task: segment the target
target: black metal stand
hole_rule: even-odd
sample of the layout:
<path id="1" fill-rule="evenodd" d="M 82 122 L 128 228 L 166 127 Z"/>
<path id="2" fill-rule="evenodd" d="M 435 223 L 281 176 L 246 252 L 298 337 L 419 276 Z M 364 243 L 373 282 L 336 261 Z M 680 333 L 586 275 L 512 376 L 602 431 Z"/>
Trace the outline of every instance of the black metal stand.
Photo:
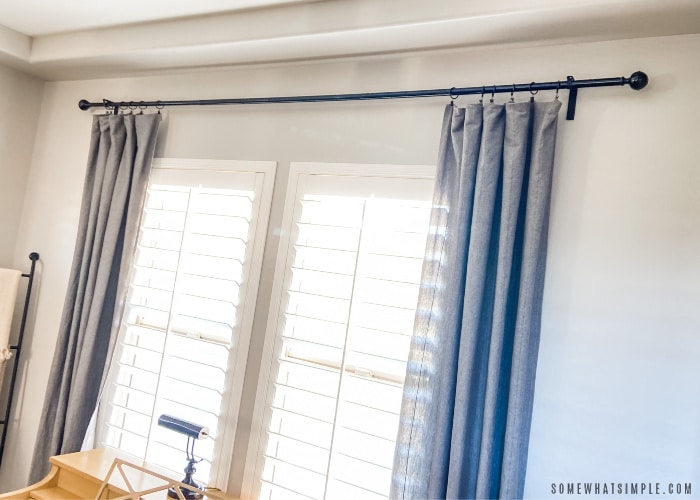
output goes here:
<path id="1" fill-rule="evenodd" d="M 200 485 L 194 480 L 193 476 L 196 471 L 195 464 L 200 461 L 195 459 L 193 452 L 194 444 L 194 440 L 190 435 L 188 438 L 186 449 L 188 464 L 184 470 L 185 474 L 185 478 L 181 482 L 199 490 L 204 490 L 204 487 Z M 198 500 L 204 497 L 202 494 L 186 489 L 180 489 L 180 491 L 186 500 Z M 179 498 L 178 494 L 172 486 L 168 492 L 168 496 L 172 498 Z"/>
<path id="2" fill-rule="evenodd" d="M 39 254 L 34 252 L 29 255 L 31 262 L 31 268 L 29 273 L 22 274 L 22 276 L 28 278 L 28 282 L 25 301 L 22 316 L 17 344 L 8 348 L 15 351 L 13 368 L 10 383 L 9 394 L 4 419 L 0 421 L 0 425 L 4 425 L 0 439 L 0 463 L 1 465 L 3 456 L 11 410 L 19 361 L 23 339 L 25 331 L 33 282 L 35 271 L 36 262 L 39 258 Z"/>

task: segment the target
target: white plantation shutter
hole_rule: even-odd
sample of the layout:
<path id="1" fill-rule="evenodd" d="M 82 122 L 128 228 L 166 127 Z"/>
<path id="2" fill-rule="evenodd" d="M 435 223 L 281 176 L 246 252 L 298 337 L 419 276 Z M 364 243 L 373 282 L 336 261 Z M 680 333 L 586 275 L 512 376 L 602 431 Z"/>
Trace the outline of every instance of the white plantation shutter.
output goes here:
<path id="1" fill-rule="evenodd" d="M 195 454 L 205 460 L 197 465 L 197 481 L 225 485 L 248 346 L 262 251 L 270 205 L 273 165 L 246 164 L 227 162 L 182 162 L 163 160 L 154 168 L 149 185 L 121 331 L 100 412 L 99 434 L 102 444 L 120 449 L 180 475 L 184 467 L 186 437 L 157 426 L 157 418 L 164 413 L 210 427 L 211 439 L 196 441 Z"/>
<path id="2" fill-rule="evenodd" d="M 270 377 L 263 376 L 258 401 L 264 399 L 264 410 L 258 410 L 262 428 L 254 438 L 255 468 L 248 480 L 247 495 L 264 499 L 379 499 L 388 497 L 406 362 L 416 306 L 432 196 L 432 168 L 404 167 L 317 167 L 318 173 L 295 173 L 314 166 L 294 165 L 291 173 L 287 220 L 283 227 L 289 234 L 281 243 L 273 301 L 278 300 L 278 308 L 270 313 L 269 332 Z"/>

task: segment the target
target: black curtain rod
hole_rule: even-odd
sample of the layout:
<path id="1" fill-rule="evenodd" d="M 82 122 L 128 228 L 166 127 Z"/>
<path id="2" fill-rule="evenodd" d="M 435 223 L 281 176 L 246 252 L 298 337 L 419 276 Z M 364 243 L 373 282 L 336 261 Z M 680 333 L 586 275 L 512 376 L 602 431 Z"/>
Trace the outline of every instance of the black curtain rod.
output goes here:
<path id="1" fill-rule="evenodd" d="M 269 97 L 235 98 L 192 100 L 122 101 L 113 101 L 105 99 L 101 102 L 91 102 L 83 99 L 79 101 L 79 108 L 84 111 L 94 107 L 101 107 L 118 113 L 120 108 L 143 109 L 150 107 L 161 109 L 167 106 L 195 106 L 245 104 L 287 103 L 344 101 L 449 96 L 454 99 L 462 95 L 509 93 L 529 91 L 532 95 L 541 90 L 569 90 L 567 119 L 571 121 L 574 117 L 578 89 L 585 88 L 629 85 L 633 90 L 640 90 L 648 84 L 648 77 L 643 71 L 636 71 L 629 78 L 618 77 L 578 80 L 569 75 L 564 81 L 537 82 L 501 85 L 488 85 L 473 87 L 404 91 L 344 94 Z"/>

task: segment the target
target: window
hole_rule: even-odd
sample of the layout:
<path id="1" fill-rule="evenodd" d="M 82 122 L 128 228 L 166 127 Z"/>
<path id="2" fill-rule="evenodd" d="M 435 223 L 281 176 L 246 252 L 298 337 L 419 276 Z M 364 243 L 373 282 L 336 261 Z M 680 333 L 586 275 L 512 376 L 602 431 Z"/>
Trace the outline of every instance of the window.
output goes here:
<path id="1" fill-rule="evenodd" d="M 287 193 L 281 193 L 279 208 L 284 208 L 279 247 L 273 282 L 244 480 L 243 497 L 270 499 L 379 499 L 388 497 L 405 368 L 416 305 L 431 204 L 434 168 L 417 166 L 291 164 Z M 232 455 L 272 195 L 275 164 L 258 162 L 156 160 L 150 180 L 118 343 L 98 415 L 97 442 L 123 450 L 180 476 L 184 463 L 185 438 L 156 425 L 158 416 L 164 413 L 209 426 L 212 439 L 197 442 L 195 452 L 205 460 L 197 465 L 197 481 L 226 489 Z"/>
<path id="2" fill-rule="evenodd" d="M 416 305 L 431 205 L 434 167 L 292 164 L 270 311 L 254 418 L 256 425 L 248 449 L 243 497 L 266 499 L 379 499 L 388 497 L 405 368 Z"/>
<path id="3" fill-rule="evenodd" d="M 112 367 L 98 417 L 97 438 L 100 443 L 117 448 L 181 475 L 184 464 L 186 438 L 157 426 L 157 418 L 165 412 L 209 427 L 213 439 L 197 442 L 195 453 L 205 459 L 197 467 L 197 480 L 225 488 L 230 463 L 249 342 L 271 200 L 275 164 L 258 162 L 156 160 L 150 179 L 130 281 L 128 296 Z"/>

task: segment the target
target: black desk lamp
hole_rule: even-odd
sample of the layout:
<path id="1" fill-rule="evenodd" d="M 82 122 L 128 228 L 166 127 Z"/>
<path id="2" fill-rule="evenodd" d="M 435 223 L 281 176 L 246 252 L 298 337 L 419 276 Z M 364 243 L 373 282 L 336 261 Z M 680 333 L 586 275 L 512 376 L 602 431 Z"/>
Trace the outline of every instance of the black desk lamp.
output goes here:
<path id="1" fill-rule="evenodd" d="M 184 470 L 186 476 L 181 482 L 195 488 L 203 491 L 204 487 L 200 485 L 193 479 L 193 475 L 196 471 L 194 465 L 200 461 L 195 459 L 194 454 L 194 443 L 196 439 L 205 439 L 209 434 L 208 427 L 203 426 L 190 422 L 168 415 L 162 414 L 158 420 L 158 425 L 182 434 L 186 435 L 188 439 L 186 447 L 186 453 L 188 464 Z M 203 498 L 201 494 L 182 488 L 181 491 L 186 500 L 193 500 Z M 171 487 L 168 492 L 168 496 L 172 498 L 179 498 L 177 493 Z"/>

